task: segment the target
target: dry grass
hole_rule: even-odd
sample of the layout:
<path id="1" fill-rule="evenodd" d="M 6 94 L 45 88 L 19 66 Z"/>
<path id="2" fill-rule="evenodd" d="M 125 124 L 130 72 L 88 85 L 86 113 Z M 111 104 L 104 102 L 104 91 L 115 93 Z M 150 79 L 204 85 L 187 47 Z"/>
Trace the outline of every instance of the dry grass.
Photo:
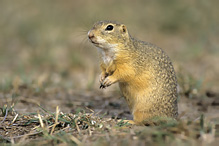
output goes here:
<path id="1" fill-rule="evenodd" d="M 180 120 L 176 122 L 160 123 L 159 126 L 151 126 L 147 127 L 143 126 L 134 126 L 122 121 L 118 122 L 117 120 L 110 118 L 101 118 L 101 116 L 91 111 L 90 113 L 80 112 L 75 114 L 69 113 L 71 114 L 62 113 L 57 106 L 55 113 L 52 113 L 42 108 L 40 113 L 32 113 L 27 115 L 9 116 L 4 120 L 2 120 L 0 130 L 1 142 L 23 145 L 28 144 L 34 144 L 38 145 L 47 144 L 59 144 L 94 145 L 99 144 L 103 145 L 105 143 L 108 145 L 119 144 L 117 145 L 150 144 L 156 143 L 165 144 L 195 144 L 203 143 L 207 144 L 211 143 L 215 140 L 216 132 L 215 128 L 218 124 L 209 121 L 202 116 L 197 119 L 192 121 L 186 120 Z"/>

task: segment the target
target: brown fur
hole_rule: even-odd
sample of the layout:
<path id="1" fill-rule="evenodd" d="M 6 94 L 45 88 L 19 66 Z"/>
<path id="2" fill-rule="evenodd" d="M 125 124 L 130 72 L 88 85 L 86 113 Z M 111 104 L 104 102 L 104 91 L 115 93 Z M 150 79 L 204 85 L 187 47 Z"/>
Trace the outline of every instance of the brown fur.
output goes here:
<path id="1" fill-rule="evenodd" d="M 177 101 L 177 96 L 176 85 L 177 85 L 175 73 L 171 62 L 168 56 L 164 53 L 162 49 L 157 47 L 154 45 L 141 41 L 135 39 L 130 36 L 125 26 L 116 22 L 106 21 L 101 21 L 96 23 L 93 28 L 89 31 L 88 36 L 92 43 L 99 48 L 100 52 L 101 61 L 100 66 L 102 73 L 101 72 L 100 82 L 102 87 L 106 87 L 118 82 L 122 93 L 125 98 L 130 109 L 133 115 L 134 121 L 136 124 L 140 124 L 146 120 L 150 118 L 157 117 L 165 117 L 176 118 L 178 114 Z M 114 26 L 113 30 L 106 30 L 106 27 L 110 25 Z"/>

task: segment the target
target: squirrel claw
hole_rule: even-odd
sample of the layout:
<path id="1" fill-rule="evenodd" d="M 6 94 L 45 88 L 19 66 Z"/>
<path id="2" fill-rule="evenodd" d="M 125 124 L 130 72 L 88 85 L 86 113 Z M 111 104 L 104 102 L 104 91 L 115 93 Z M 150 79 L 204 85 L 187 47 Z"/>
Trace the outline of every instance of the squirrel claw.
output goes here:
<path id="1" fill-rule="evenodd" d="M 106 85 L 105 87 L 102 83 L 99 88 L 101 89 L 102 87 L 102 89 L 106 88 Z"/>
<path id="2" fill-rule="evenodd" d="M 107 76 L 109 77 L 105 78 L 105 80 L 101 83 L 100 88 L 105 88 L 110 86 L 114 83 L 116 82 L 113 80 L 111 79 L 113 79 L 112 76 Z"/>

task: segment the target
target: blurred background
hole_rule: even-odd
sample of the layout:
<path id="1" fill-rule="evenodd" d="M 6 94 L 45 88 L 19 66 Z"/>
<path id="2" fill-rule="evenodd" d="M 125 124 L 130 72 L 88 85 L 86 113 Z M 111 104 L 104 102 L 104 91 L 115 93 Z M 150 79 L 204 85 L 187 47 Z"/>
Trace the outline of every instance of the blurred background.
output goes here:
<path id="1" fill-rule="evenodd" d="M 19 89 L 31 88 L 34 94 L 42 90 L 46 93 L 55 88 L 62 88 L 64 92 L 72 93 L 73 91 L 77 90 L 84 94 L 88 91 L 106 92 L 110 89 L 118 93 L 118 89 L 116 85 L 111 87 L 105 91 L 100 91 L 98 79 L 100 73 L 96 47 L 89 43 L 87 39 L 87 33 L 95 22 L 101 20 L 115 20 L 125 24 L 133 37 L 155 44 L 165 50 L 172 60 L 177 74 L 179 83 L 184 91 L 194 94 L 198 92 L 214 91 L 218 93 L 219 87 L 219 20 L 219 1 L 215 0 L 208 1 L 204 0 L 186 0 L 182 1 L 168 0 L 165 1 L 161 0 L 154 1 L 144 0 L 138 0 L 134 1 L 130 0 L 112 0 L 108 1 L 98 0 L 82 0 L 78 1 L 74 0 L 67 0 L 63 1 L 55 0 L 42 0 L 34 1 L 24 0 L 16 1 L 0 0 L 0 84 L 1 92 L 0 96 L 3 100 L 13 89 L 13 93 L 21 94 Z M 29 97 L 29 92 L 22 93 L 22 96 Z"/>

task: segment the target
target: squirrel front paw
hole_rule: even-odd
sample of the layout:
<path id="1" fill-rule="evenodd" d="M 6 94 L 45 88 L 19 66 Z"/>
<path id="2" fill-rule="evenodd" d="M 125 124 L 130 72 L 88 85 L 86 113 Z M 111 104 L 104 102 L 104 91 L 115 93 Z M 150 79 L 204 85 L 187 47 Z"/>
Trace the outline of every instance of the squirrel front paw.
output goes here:
<path id="1" fill-rule="evenodd" d="M 99 81 L 101 85 L 100 84 L 100 88 L 102 88 L 102 89 L 106 87 L 106 86 L 102 84 L 108 75 L 108 73 L 104 72 L 102 72 L 99 78 Z"/>
<path id="2" fill-rule="evenodd" d="M 102 83 L 108 75 L 105 73 L 101 73 L 100 77 L 99 78 L 99 82 Z"/>
<path id="3" fill-rule="evenodd" d="M 116 82 L 117 81 L 114 77 L 113 79 L 113 76 L 107 76 L 101 83 L 100 88 L 104 88 L 109 86 Z"/>

